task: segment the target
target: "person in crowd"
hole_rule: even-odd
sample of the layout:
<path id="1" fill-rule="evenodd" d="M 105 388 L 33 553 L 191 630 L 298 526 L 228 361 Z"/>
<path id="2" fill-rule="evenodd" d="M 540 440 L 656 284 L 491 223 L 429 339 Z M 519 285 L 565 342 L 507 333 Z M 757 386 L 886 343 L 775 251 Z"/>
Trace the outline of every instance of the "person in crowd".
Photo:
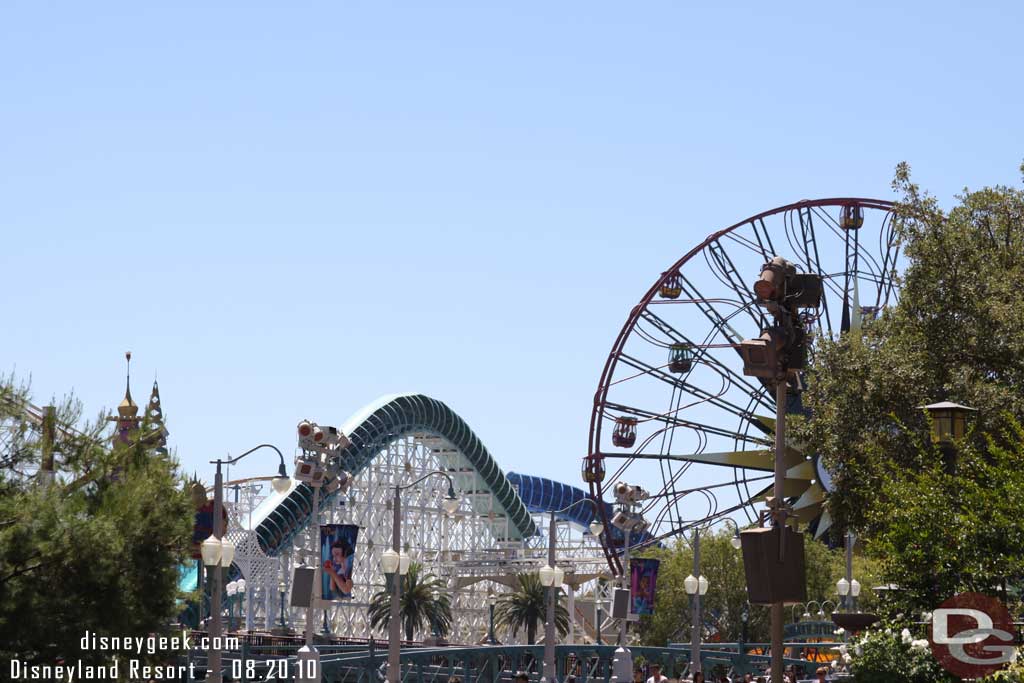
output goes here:
<path id="1" fill-rule="evenodd" d="M 661 666 L 657 663 L 652 663 L 650 666 L 651 676 L 647 679 L 646 683 L 660 683 L 667 682 L 668 678 L 661 674 Z"/>

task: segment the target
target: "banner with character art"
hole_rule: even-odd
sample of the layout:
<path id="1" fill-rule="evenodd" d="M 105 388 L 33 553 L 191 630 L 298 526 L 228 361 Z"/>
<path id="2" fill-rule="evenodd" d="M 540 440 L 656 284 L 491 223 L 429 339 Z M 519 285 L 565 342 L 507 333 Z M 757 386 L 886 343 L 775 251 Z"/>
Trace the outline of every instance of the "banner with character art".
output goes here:
<path id="1" fill-rule="evenodd" d="M 630 562 L 631 584 L 631 612 L 640 615 L 650 615 L 654 613 L 654 609 L 656 582 L 660 561 L 656 559 L 638 558 L 631 558 Z"/>
<path id="2" fill-rule="evenodd" d="M 352 598 L 354 557 L 359 527 L 351 524 L 333 524 L 320 526 L 320 537 L 322 577 L 322 600 L 339 600 Z"/>

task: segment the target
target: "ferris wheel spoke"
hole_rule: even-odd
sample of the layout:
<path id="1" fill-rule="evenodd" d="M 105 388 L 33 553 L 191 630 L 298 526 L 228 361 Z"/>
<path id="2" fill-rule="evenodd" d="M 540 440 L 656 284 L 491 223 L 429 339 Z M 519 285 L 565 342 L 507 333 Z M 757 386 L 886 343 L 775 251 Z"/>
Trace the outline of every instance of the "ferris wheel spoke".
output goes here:
<path id="1" fill-rule="evenodd" d="M 654 325 L 664 334 L 677 343 L 690 344 L 698 355 L 696 359 L 706 363 L 718 372 L 727 376 L 733 384 L 744 388 L 747 394 L 763 394 L 762 388 L 749 382 L 746 377 L 737 373 L 710 354 L 703 348 L 678 331 L 666 321 L 648 309 L 644 309 L 641 313 L 641 317 L 646 321 Z M 758 402 L 773 410 L 773 404 L 767 403 L 765 399 Z"/>
<path id="2" fill-rule="evenodd" d="M 709 465 L 749 469 L 763 471 L 772 471 L 774 464 L 774 456 L 771 450 L 742 450 L 738 451 L 716 452 L 710 453 L 706 452 L 681 455 L 666 453 L 654 455 L 638 454 L 633 457 L 637 459 L 661 459 Z M 731 486 L 732 482 L 727 483 Z"/>
<path id="3" fill-rule="evenodd" d="M 683 291 L 687 296 L 695 301 L 697 307 L 712 323 L 717 331 L 723 335 L 730 344 L 739 344 L 744 337 L 733 328 L 732 324 L 716 310 L 706 302 L 707 300 L 693 284 L 683 274 L 680 278 Z M 735 311 L 729 317 L 735 316 Z"/>
<path id="4" fill-rule="evenodd" d="M 713 268 L 717 267 L 721 276 L 720 280 L 735 293 L 739 301 L 751 304 L 756 304 L 749 289 L 743 285 L 743 281 L 734 264 L 722 246 L 720 240 L 714 240 L 708 244 L 707 252 L 714 263 Z M 748 305 L 744 309 L 752 319 L 758 330 L 764 329 L 766 325 L 766 319 L 758 306 Z"/>
<path id="5" fill-rule="evenodd" d="M 726 437 L 750 443 L 762 445 L 770 444 L 771 440 L 764 438 L 757 438 L 721 427 L 716 427 L 698 422 L 679 418 L 669 414 L 657 413 L 647 410 L 615 403 L 605 403 L 606 409 L 650 421 L 662 422 L 669 427 L 679 427 L 700 430 L 712 435 Z M 616 457 L 634 457 L 638 454 L 620 454 L 606 453 L 605 455 Z"/>
<path id="6" fill-rule="evenodd" d="M 770 260 L 771 256 L 768 256 L 762 244 L 751 239 L 741 234 L 734 232 L 729 232 L 724 237 L 747 249 L 766 260 Z"/>
<path id="7" fill-rule="evenodd" d="M 809 271 L 824 277 L 824 273 L 821 264 L 814 229 L 813 220 L 809 209 L 800 207 L 797 211 L 800 228 L 800 235 L 802 239 L 803 252 Z M 822 297 L 822 307 L 829 334 L 832 334 L 833 329 L 830 316 L 827 297 Z M 834 286 L 830 280 L 824 279 L 825 287 Z"/>
<path id="8" fill-rule="evenodd" d="M 777 253 L 774 247 L 769 233 L 765 225 L 763 217 L 749 223 L 760 247 L 762 252 L 766 257 L 767 262 Z M 767 250 L 765 247 L 767 244 Z"/>
<path id="9" fill-rule="evenodd" d="M 744 419 L 755 420 L 755 416 L 739 406 L 721 397 L 694 385 L 679 377 L 622 352 L 619 357 L 623 363 L 640 371 L 645 375 L 648 375 L 665 383 L 687 392 L 701 399 L 706 402 Z"/>
<path id="10" fill-rule="evenodd" d="M 892 213 L 886 216 L 883 228 L 887 228 L 888 240 L 880 236 L 880 243 L 885 239 L 885 246 L 880 276 L 883 280 L 880 284 L 875 304 L 876 308 L 887 306 L 895 284 L 895 266 L 900 250 L 899 241 L 894 238 L 894 228 L 892 224 Z M 894 272 L 889 276 L 890 270 Z"/>

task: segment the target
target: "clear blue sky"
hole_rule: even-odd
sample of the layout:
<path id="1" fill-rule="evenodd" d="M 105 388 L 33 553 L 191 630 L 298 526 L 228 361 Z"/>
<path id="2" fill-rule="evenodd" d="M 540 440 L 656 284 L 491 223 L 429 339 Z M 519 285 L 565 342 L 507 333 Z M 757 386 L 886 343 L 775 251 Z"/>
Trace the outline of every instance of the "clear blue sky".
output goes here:
<path id="1" fill-rule="evenodd" d="M 292 450 L 294 424 L 303 417 L 336 424 L 380 394 L 413 390 L 439 398 L 463 415 L 504 467 L 578 482 L 593 394 L 606 353 L 629 310 L 661 271 L 708 233 L 758 211 L 803 198 L 840 195 L 889 197 L 893 166 L 907 159 L 919 181 L 948 203 L 963 185 L 1016 184 L 1024 151 L 1022 3 L 863 3 L 514 2 L 106 3 L 26 1 L 0 6 L 0 255 L 5 323 L 0 339 L 0 369 L 32 376 L 37 404 L 73 388 L 91 413 L 115 406 L 122 394 L 124 349 L 135 353 L 134 394 L 142 401 L 158 372 L 173 445 L 187 468 L 266 440 Z M 267 471 L 254 455 L 248 472 Z"/>

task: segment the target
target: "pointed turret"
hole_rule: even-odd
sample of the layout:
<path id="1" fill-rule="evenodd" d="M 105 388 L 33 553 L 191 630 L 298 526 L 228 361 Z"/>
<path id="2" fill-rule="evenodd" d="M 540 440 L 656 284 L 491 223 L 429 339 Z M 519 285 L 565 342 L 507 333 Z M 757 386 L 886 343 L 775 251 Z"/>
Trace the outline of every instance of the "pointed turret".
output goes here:
<path id="1" fill-rule="evenodd" d="M 136 418 L 138 411 L 138 406 L 132 399 L 130 391 L 130 369 L 131 351 L 125 353 L 127 366 L 126 377 L 126 389 L 124 398 L 118 407 L 118 412 L 120 417 L 126 419 Z"/>
<path id="2" fill-rule="evenodd" d="M 146 418 L 148 425 L 146 443 L 155 447 L 158 452 L 167 453 L 166 444 L 166 438 L 169 433 L 166 428 L 163 417 L 158 384 L 155 378 L 146 413 Z"/>
<path id="3" fill-rule="evenodd" d="M 131 351 L 125 353 L 127 367 L 126 374 L 126 389 L 124 398 L 117 408 L 118 416 L 107 418 L 116 423 L 116 432 L 111 438 L 115 445 L 132 443 L 134 433 L 138 430 L 141 421 L 138 415 L 139 407 L 132 399 L 130 391 L 130 371 Z"/>

